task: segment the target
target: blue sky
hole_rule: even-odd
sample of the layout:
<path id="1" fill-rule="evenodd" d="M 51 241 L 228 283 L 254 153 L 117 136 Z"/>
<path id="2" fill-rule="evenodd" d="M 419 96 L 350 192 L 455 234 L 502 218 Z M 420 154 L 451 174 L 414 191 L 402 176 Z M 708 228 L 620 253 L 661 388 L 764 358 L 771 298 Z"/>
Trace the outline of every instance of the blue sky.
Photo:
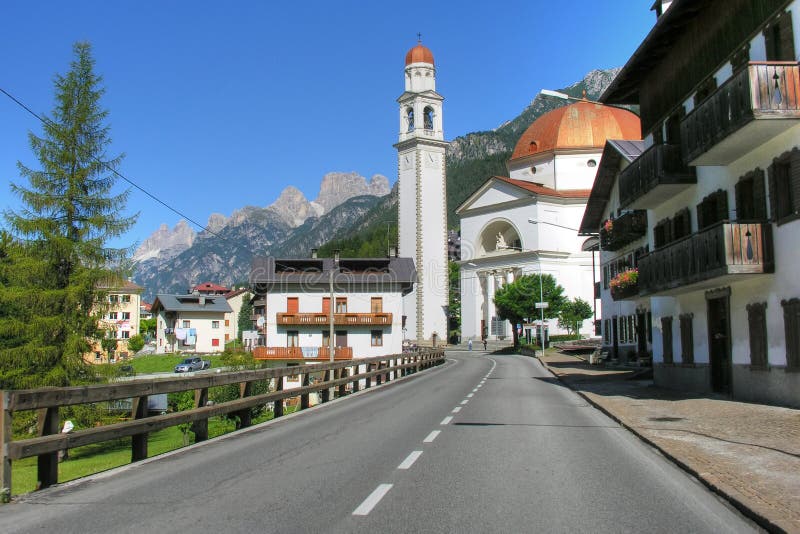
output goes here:
<path id="1" fill-rule="evenodd" d="M 559 2 L 535 0 L 496 2 L 463 0 L 458 2 L 346 2 L 70 1 L 3 0 L 0 9 L 0 86 L 38 112 L 49 114 L 53 106 L 53 74 L 67 72 L 75 40 L 91 41 L 98 73 L 103 76 L 114 155 L 125 152 L 121 173 L 202 224 L 214 212 L 226 215 L 245 205 L 265 206 L 273 202 L 284 187 L 295 184 L 311 201 L 325 172 L 354 171 L 367 177 L 380 173 L 396 181 L 396 143 L 399 126 L 395 99 L 403 92 L 404 55 L 416 42 L 417 31 L 436 57 L 437 89 L 445 98 L 443 115 L 446 139 L 475 131 L 491 129 L 521 113 L 540 89 L 565 87 L 593 69 L 623 65 L 655 22 L 650 0 L 585 1 Z M 35 119 L 0 94 L 0 209 L 19 206 L 9 193 L 8 182 L 20 182 L 16 161 L 36 167 L 27 142 L 27 132 L 42 133 Z M 162 223 L 174 226 L 180 217 L 135 190 L 129 201 L 128 212 L 141 212 L 137 225 L 117 245 L 140 243 Z"/>

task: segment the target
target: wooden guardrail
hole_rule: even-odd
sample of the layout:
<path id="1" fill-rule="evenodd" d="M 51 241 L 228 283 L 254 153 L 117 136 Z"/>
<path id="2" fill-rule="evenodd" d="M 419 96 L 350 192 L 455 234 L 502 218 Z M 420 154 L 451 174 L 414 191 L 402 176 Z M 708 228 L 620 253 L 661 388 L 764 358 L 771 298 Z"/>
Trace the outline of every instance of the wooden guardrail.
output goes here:
<path id="1" fill-rule="evenodd" d="M 34 456 L 38 457 L 38 489 L 58 483 L 58 451 L 131 436 L 131 462 L 147 458 L 147 436 L 151 432 L 186 423 L 192 423 L 196 443 L 208 439 L 208 418 L 233 413 L 240 417 L 240 428 L 250 426 L 250 408 L 272 402 L 274 418 L 282 416 L 284 399 L 300 396 L 300 409 L 309 408 L 309 393 L 320 392 L 321 402 L 328 402 L 332 387 L 341 396 L 345 396 L 348 383 L 353 393 L 359 391 L 361 380 L 368 389 L 374 381 L 376 385 L 441 364 L 445 358 L 443 349 L 423 351 L 337 362 L 160 379 L 138 380 L 123 383 L 43 389 L 0 391 L 0 498 L 7 500 L 11 494 L 12 461 Z M 60 433 L 58 408 L 74 405 L 122 400 L 132 399 L 131 420 L 67 433 Z M 148 396 L 194 390 L 195 401 L 193 409 L 160 415 L 147 416 Z M 14 412 L 37 410 L 38 437 L 12 441 L 12 419 Z M 208 406 L 208 388 L 239 383 L 239 399 Z M 251 383 L 264 380 L 274 381 L 274 391 L 251 396 Z M 283 377 L 300 375 L 301 386 L 283 390 Z M 311 375 L 322 375 L 322 380 L 311 385 Z"/>

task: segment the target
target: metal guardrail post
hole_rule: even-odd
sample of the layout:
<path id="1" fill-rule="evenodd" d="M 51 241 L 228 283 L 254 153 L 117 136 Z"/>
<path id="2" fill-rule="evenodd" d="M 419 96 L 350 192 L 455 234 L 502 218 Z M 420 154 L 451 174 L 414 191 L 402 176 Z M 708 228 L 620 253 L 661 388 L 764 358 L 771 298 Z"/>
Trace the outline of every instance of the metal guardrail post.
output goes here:
<path id="1" fill-rule="evenodd" d="M 37 480 L 37 489 L 46 488 L 58 482 L 58 452 L 52 452 L 37 456 L 38 475 Z M 58 408 L 44 408 L 37 410 L 37 436 L 43 436 L 50 435 L 59 433 L 59 419 Z"/>
<path id="2" fill-rule="evenodd" d="M 11 441 L 12 437 L 12 412 L 8 409 L 9 401 L 9 391 L 0 390 L 0 502 L 5 503 L 10 502 L 11 490 L 12 465 L 8 455 L 8 445 Z"/>
<path id="3" fill-rule="evenodd" d="M 147 459 L 148 441 L 148 433 L 133 435 L 131 439 L 131 462 Z M 131 417 L 135 420 L 146 418 L 148 409 L 148 397 L 146 396 L 132 398 L 132 410 Z"/>

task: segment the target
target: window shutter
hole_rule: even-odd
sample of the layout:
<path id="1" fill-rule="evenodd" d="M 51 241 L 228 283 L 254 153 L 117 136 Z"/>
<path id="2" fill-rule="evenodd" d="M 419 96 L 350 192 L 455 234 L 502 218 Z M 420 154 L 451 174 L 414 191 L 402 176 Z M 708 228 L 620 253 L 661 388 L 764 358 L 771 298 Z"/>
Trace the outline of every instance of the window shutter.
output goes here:
<path id="1" fill-rule="evenodd" d="M 795 61 L 794 43 L 791 12 L 783 12 L 778 21 L 778 34 L 779 44 L 778 49 L 781 57 L 777 60 L 788 61 Z"/>
<path id="2" fill-rule="evenodd" d="M 745 212 L 746 210 L 743 196 L 748 194 L 748 185 L 750 185 L 750 181 L 746 180 L 741 180 L 735 184 L 735 196 L 736 218 L 740 221 L 749 219 L 751 214 Z"/>
<path id="3" fill-rule="evenodd" d="M 768 167 L 769 198 L 770 210 L 770 219 L 773 221 L 777 221 L 778 217 L 777 187 L 776 170 L 776 164 L 774 163 Z"/>
<path id="4" fill-rule="evenodd" d="M 800 213 L 800 149 L 794 148 L 791 153 L 790 158 L 790 169 L 789 174 L 791 197 L 791 210 L 796 214 Z"/>
<path id="5" fill-rule="evenodd" d="M 727 191 L 721 189 L 716 192 L 716 198 L 715 207 L 716 205 L 715 222 L 727 220 L 729 216 L 728 199 Z"/>
<path id="6" fill-rule="evenodd" d="M 752 174 L 752 183 L 753 211 L 752 215 L 755 220 L 761 221 L 766 220 L 766 198 L 764 172 L 762 169 L 756 169 Z"/>
<path id="7" fill-rule="evenodd" d="M 776 37 L 775 22 L 773 22 L 766 26 L 763 33 L 765 41 L 766 57 L 767 61 L 776 61 L 779 59 L 776 55 L 777 49 Z"/>
<path id="8" fill-rule="evenodd" d="M 698 204 L 696 208 L 697 218 L 698 230 L 702 230 L 706 225 L 705 208 L 706 203 L 704 199 L 704 201 Z"/>

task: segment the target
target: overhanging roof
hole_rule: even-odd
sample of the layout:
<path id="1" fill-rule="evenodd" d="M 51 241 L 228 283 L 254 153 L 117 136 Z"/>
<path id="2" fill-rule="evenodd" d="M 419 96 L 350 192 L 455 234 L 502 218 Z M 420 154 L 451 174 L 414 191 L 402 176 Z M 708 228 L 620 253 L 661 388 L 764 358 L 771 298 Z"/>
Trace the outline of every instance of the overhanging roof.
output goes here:
<path id="1" fill-rule="evenodd" d="M 579 235 L 595 235 L 599 227 L 615 181 L 620 169 L 621 161 L 633 162 L 644 150 L 644 141 L 616 140 L 608 140 L 605 145 L 601 160 L 579 230 Z"/>

